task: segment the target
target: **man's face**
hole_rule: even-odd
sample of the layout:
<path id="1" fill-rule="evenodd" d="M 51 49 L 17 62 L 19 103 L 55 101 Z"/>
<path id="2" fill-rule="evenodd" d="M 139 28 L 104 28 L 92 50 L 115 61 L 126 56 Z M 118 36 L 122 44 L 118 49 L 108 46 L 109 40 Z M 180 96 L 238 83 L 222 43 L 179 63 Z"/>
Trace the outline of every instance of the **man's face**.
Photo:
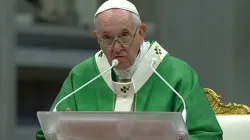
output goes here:
<path id="1" fill-rule="evenodd" d="M 99 41 L 101 49 L 102 49 L 108 60 L 111 65 L 112 61 L 112 60 L 117 59 L 119 62 L 118 67 L 117 65 L 115 69 L 124 70 L 132 66 L 139 52 L 140 46 L 143 42 L 144 38 L 144 34 L 145 28 L 143 31 L 143 29 L 145 25 L 135 25 L 133 21 L 132 14 L 124 10 L 118 9 L 112 9 L 104 12 L 100 14 L 96 17 L 96 30 L 94 33 L 95 38 Z"/>

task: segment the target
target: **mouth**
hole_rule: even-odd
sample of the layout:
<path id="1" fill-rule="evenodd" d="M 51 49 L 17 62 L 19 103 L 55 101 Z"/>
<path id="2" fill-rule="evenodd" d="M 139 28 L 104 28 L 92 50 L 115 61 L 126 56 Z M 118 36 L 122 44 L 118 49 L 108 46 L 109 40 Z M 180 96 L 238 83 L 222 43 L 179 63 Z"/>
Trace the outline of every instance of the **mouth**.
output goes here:
<path id="1" fill-rule="evenodd" d="M 125 56 L 115 56 L 114 59 L 119 59 Z"/>
<path id="2" fill-rule="evenodd" d="M 113 58 L 119 61 L 119 64 L 122 64 L 124 61 L 125 56 L 116 56 Z"/>

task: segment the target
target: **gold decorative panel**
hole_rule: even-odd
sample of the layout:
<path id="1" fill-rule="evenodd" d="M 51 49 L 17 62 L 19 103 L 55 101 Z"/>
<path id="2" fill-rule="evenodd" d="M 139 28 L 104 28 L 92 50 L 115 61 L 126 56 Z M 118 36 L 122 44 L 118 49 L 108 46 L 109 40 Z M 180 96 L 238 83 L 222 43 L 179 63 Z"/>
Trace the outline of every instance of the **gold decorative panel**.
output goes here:
<path id="1" fill-rule="evenodd" d="M 204 90 L 209 101 L 216 115 L 217 114 L 223 114 L 227 115 L 238 114 L 250 114 L 250 107 L 247 106 L 242 104 L 230 103 L 227 104 L 222 102 L 220 99 L 221 96 L 216 93 L 216 92 L 209 88 L 204 88 Z"/>

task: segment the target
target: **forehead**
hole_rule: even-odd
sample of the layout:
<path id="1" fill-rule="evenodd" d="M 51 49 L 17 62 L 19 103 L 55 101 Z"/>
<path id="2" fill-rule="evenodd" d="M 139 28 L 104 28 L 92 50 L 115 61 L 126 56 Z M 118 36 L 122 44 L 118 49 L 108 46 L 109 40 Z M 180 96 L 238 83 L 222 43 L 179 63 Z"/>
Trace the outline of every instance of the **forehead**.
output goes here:
<path id="1" fill-rule="evenodd" d="M 120 31 L 126 29 L 131 30 L 133 26 L 132 14 L 125 10 L 119 9 L 109 9 L 111 10 L 104 11 L 104 12 L 99 14 L 96 18 L 96 28 L 98 32 L 111 32 Z"/>

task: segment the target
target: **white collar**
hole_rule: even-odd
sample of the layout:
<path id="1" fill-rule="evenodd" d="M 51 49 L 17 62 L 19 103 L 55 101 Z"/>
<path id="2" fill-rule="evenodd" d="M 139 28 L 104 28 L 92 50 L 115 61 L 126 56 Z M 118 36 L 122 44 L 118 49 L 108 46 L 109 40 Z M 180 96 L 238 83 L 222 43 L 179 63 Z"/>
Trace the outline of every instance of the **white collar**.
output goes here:
<path id="1" fill-rule="evenodd" d="M 138 55 L 135 60 L 134 64 L 129 68 L 125 70 L 120 70 L 114 69 L 114 70 L 118 76 L 120 80 L 121 79 L 131 79 L 132 77 L 132 76 L 140 63 L 143 58 L 147 52 L 150 46 L 150 42 L 143 42 L 143 43 L 140 48 L 140 51 Z"/>
<path id="2" fill-rule="evenodd" d="M 131 81 L 132 81 L 134 85 L 133 85 L 135 90 L 133 91 L 137 92 L 145 83 L 150 77 L 153 73 L 153 71 L 151 68 L 152 58 L 156 58 L 155 63 L 153 67 L 156 69 L 160 64 L 167 54 L 168 52 L 163 48 L 155 41 L 153 41 L 152 44 L 149 45 L 152 46 L 148 49 L 144 49 L 146 50 L 146 54 L 145 55 L 142 50 L 141 52 L 146 56 L 140 56 L 141 61 L 136 68 L 136 69 L 132 76 Z M 102 51 L 102 49 L 95 54 L 95 61 L 99 71 L 101 73 L 105 71 L 109 68 L 110 68 L 110 65 L 107 58 Z M 113 83 L 114 81 L 112 80 L 111 71 L 109 71 L 101 76 L 103 77 L 103 78 L 107 84 L 114 93 L 116 93 Z"/>

